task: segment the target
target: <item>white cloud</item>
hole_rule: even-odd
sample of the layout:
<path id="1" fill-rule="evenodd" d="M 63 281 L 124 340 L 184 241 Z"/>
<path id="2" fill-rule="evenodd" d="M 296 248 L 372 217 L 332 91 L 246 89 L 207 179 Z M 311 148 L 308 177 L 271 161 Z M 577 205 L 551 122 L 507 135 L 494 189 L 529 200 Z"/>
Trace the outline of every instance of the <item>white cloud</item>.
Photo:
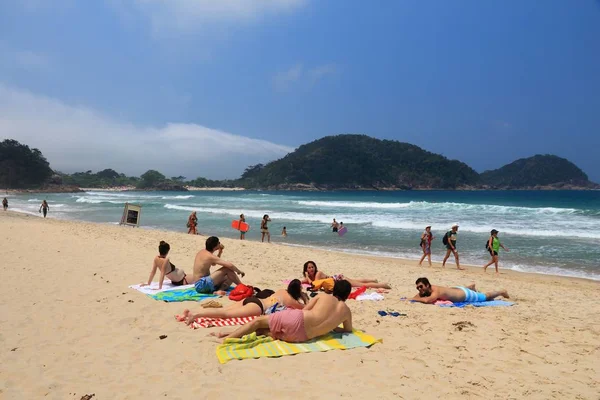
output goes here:
<path id="1" fill-rule="evenodd" d="M 276 90 L 280 91 L 284 91 L 288 90 L 291 85 L 296 82 L 302 77 L 303 73 L 303 66 L 300 64 L 298 64 L 285 71 L 280 72 L 275 75 L 273 79 L 273 84 Z"/>
<path id="2" fill-rule="evenodd" d="M 309 80 L 312 85 L 316 84 L 319 80 L 328 75 L 335 75 L 338 71 L 337 67 L 333 64 L 326 64 L 314 68 L 308 71 L 307 73 Z"/>
<path id="3" fill-rule="evenodd" d="M 9 87 L 0 82 L 0 140 L 13 139 L 38 149 L 45 155 L 53 169 L 68 172 L 113 168 L 119 172 L 137 176 L 149 169 L 156 169 L 168 176 L 183 175 L 191 179 L 200 176 L 211 178 L 237 178 L 248 165 L 267 162 L 282 157 L 294 148 L 229 133 L 194 124 L 172 123 L 160 127 L 142 126 L 117 121 L 88 108 L 68 105 L 58 100 Z"/>
<path id="4" fill-rule="evenodd" d="M 276 90 L 281 92 L 286 91 L 292 88 L 292 86 L 297 85 L 303 88 L 310 88 L 326 76 L 338 73 L 337 65 L 331 64 L 326 64 L 305 70 L 302 64 L 297 64 L 285 71 L 278 72 L 273 78 L 272 81 L 273 85 Z"/>
<path id="5" fill-rule="evenodd" d="M 131 4 L 149 18 L 155 31 L 194 31 L 200 29 L 208 24 L 256 20 L 261 17 L 284 12 L 288 12 L 303 6 L 308 0 L 128 0 Z"/>

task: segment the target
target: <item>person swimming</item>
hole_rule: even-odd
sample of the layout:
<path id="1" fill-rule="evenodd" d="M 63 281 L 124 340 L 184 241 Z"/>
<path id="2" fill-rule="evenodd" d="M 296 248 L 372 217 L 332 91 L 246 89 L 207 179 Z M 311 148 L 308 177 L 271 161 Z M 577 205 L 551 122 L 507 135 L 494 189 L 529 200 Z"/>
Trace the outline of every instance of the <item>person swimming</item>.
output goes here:
<path id="1" fill-rule="evenodd" d="M 332 275 L 331 277 L 321 271 L 319 271 L 314 261 L 308 261 L 304 264 L 303 271 L 303 276 L 302 283 L 312 284 L 315 281 L 329 278 L 333 278 L 335 281 L 346 280 L 350 283 L 352 287 L 360 287 L 390 289 L 392 287 L 387 283 L 379 283 L 378 280 L 365 278 L 359 279 L 352 279 L 340 274 Z"/>
<path id="2" fill-rule="evenodd" d="M 302 309 L 309 300 L 307 295 L 303 292 L 300 280 L 294 279 L 289 283 L 287 288 L 274 291 L 266 289 L 258 293 L 254 296 L 249 297 L 228 307 L 221 309 L 205 309 L 196 314 L 192 314 L 188 309 L 184 310 L 183 315 L 188 325 L 200 317 L 211 318 L 237 318 L 264 315 L 271 308 L 285 307 L 291 309 Z"/>
<path id="3" fill-rule="evenodd" d="M 162 289 L 165 277 L 169 278 L 174 286 L 180 286 L 185 284 L 192 283 L 187 281 L 187 276 L 183 270 L 179 269 L 173 264 L 172 264 L 167 256 L 170 250 L 170 246 L 166 241 L 161 241 L 158 246 L 159 254 L 154 259 L 152 269 L 147 283 L 143 283 L 139 286 L 149 286 L 152 282 L 157 270 L 160 270 L 159 286 L 158 290 Z"/>

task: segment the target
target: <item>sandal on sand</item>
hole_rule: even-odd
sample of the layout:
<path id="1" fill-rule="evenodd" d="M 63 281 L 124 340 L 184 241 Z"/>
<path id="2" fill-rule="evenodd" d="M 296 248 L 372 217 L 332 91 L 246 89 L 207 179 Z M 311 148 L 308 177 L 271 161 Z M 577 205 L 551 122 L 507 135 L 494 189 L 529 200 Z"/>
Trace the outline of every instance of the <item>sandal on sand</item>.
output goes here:
<path id="1" fill-rule="evenodd" d="M 381 310 L 377 312 L 380 316 L 384 316 L 389 315 L 395 317 L 403 316 L 407 316 L 407 314 L 405 314 L 393 311 L 392 312 L 388 312 Z"/>
<path id="2" fill-rule="evenodd" d="M 216 301 L 212 300 L 199 304 L 204 308 L 221 308 L 223 307 L 222 304 Z"/>

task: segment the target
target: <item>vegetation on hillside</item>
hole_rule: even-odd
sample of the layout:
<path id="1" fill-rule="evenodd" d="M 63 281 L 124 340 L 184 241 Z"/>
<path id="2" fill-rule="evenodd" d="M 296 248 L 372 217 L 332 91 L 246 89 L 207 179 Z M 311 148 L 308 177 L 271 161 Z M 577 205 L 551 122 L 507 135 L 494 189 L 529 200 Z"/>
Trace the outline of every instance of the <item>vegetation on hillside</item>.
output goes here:
<path id="1" fill-rule="evenodd" d="M 301 146 L 296 150 L 279 160 L 263 165 L 258 165 L 247 168 L 239 182 L 246 187 L 278 187 L 284 185 L 302 184 L 325 188 L 437 188 L 450 189 L 459 187 L 476 185 L 479 181 L 479 175 L 466 164 L 455 160 L 450 160 L 440 155 L 429 152 L 411 144 L 388 140 L 381 140 L 362 135 L 340 135 L 326 137 Z"/>
<path id="2" fill-rule="evenodd" d="M 29 188 L 39 186 L 49 181 L 52 176 L 53 172 L 41 151 L 35 148 L 31 149 L 15 140 L 7 139 L 0 143 L 0 186 L 7 188 Z"/>
<path id="3" fill-rule="evenodd" d="M 481 173 L 481 182 L 495 188 L 522 188 L 540 186 L 565 185 L 570 185 L 580 187 L 596 186 L 588 180 L 588 176 L 579 168 L 576 165 L 565 159 L 554 155 L 537 155 L 530 157 L 517 160 L 498 169 Z"/>

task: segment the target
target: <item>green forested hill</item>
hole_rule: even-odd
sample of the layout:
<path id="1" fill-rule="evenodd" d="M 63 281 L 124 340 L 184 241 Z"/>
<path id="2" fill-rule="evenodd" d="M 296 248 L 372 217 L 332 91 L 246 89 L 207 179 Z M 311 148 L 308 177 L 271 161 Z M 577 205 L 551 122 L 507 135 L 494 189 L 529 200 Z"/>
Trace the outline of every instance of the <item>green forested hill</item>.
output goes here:
<path id="1" fill-rule="evenodd" d="M 455 160 L 450 160 L 440 155 L 429 152 L 411 144 L 372 138 L 365 135 L 340 135 L 326 137 L 301 146 L 296 150 L 279 160 L 263 165 L 249 167 L 238 182 L 246 187 L 276 188 L 288 185 L 305 184 L 327 189 L 344 188 L 363 188 L 367 189 L 380 188 L 439 188 L 450 189 L 459 187 L 476 185 L 479 181 L 479 175 L 466 164 Z"/>
<path id="2" fill-rule="evenodd" d="M 540 186 L 560 186 L 593 187 L 597 185 L 589 181 L 587 175 L 573 163 L 563 158 L 553 155 L 536 155 L 531 157 L 517 160 L 498 169 L 481 173 L 481 179 L 482 183 L 494 188 L 524 188 Z"/>

